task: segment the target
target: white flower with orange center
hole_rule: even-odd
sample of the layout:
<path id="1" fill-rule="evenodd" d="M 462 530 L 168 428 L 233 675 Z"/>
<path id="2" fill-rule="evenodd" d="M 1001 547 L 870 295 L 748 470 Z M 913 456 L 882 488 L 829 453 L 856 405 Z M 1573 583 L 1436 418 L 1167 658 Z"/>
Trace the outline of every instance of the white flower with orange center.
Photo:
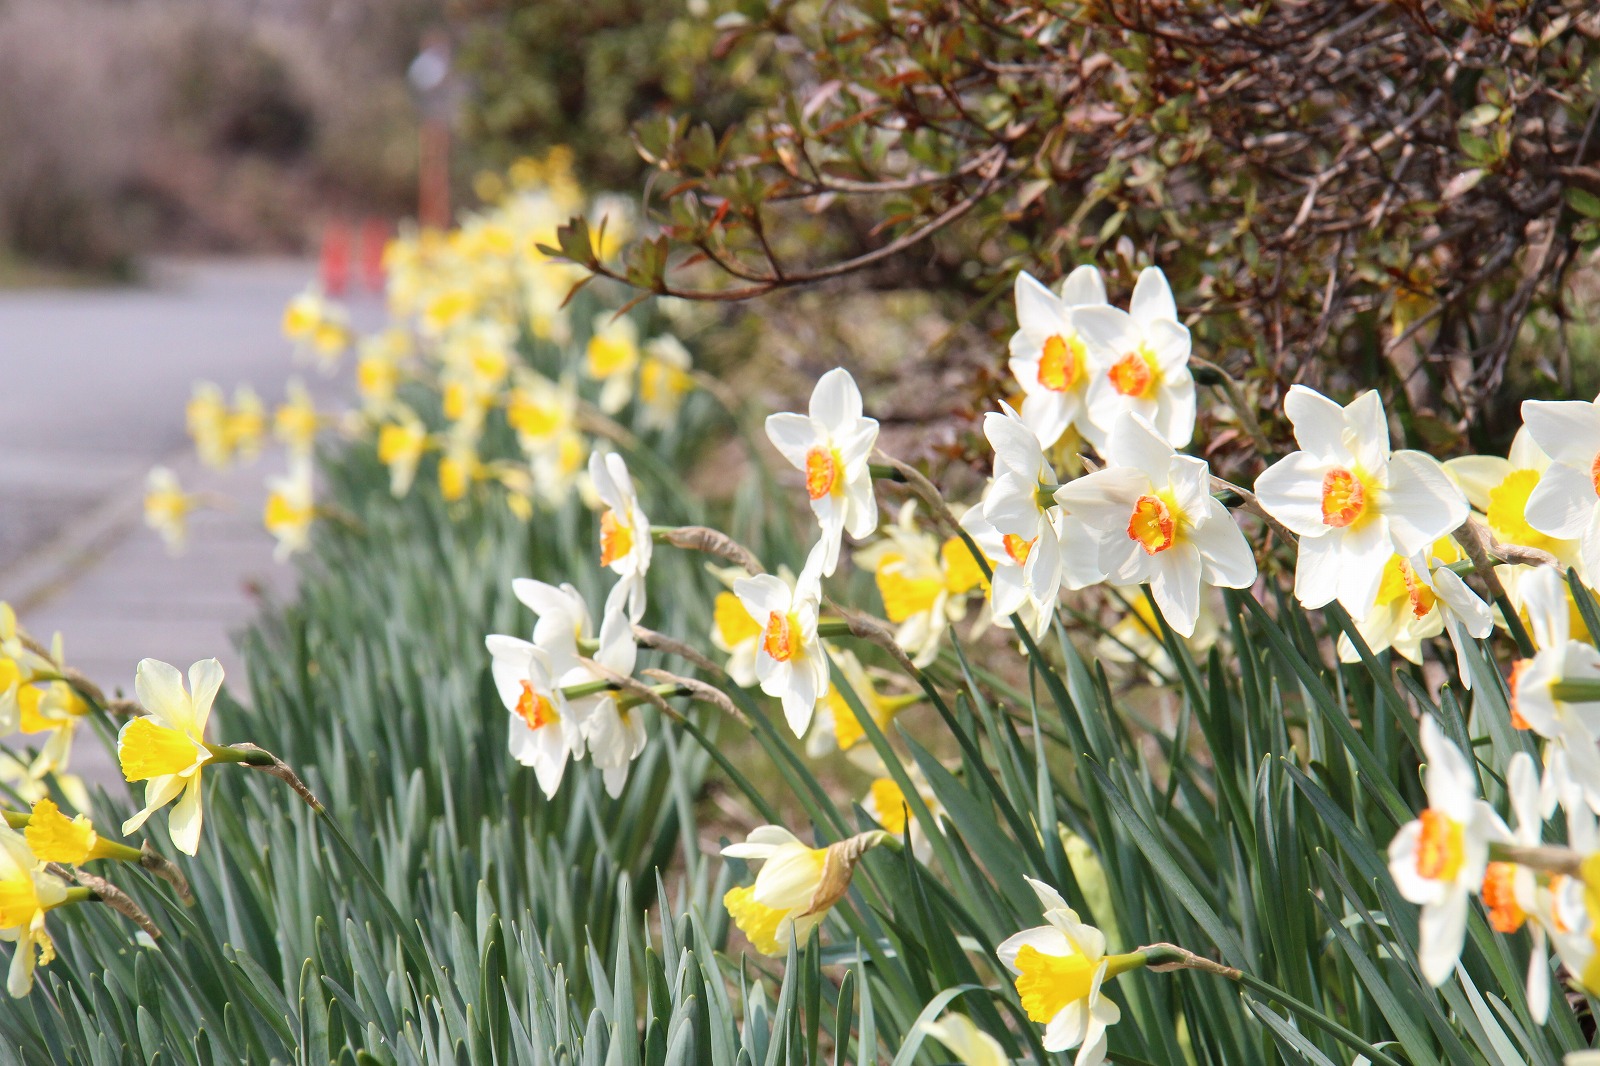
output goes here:
<path id="1" fill-rule="evenodd" d="M 1527 499 L 1525 513 L 1527 523 L 1533 530 L 1559 540 L 1579 542 L 1580 569 L 1586 584 L 1600 583 L 1600 401 L 1528 401 L 1521 404 L 1526 432 L 1550 458 L 1550 464 Z"/>
<path id="2" fill-rule="evenodd" d="M 569 760 L 583 756 L 584 736 L 555 681 L 549 654 L 535 644 L 511 636 L 495 634 L 486 637 L 486 646 L 492 657 L 491 675 L 510 716 L 509 751 L 520 764 L 533 767 L 539 786 L 547 797 L 555 795 Z"/>
<path id="3" fill-rule="evenodd" d="M 1097 547 L 1099 567 L 1114 586 L 1149 584 L 1157 605 L 1175 632 L 1186 638 L 1193 635 L 1199 615 L 1202 585 L 1244 589 L 1254 582 L 1257 571 L 1252 551 L 1227 508 L 1210 494 L 1210 472 L 1206 461 L 1176 452 L 1143 417 L 1128 413 L 1113 430 L 1105 450 L 1108 466 L 1064 485 L 1055 494 L 1056 501 L 1084 523 Z"/>
<path id="4" fill-rule="evenodd" d="M 1513 664 L 1509 678 L 1511 722 L 1516 728 L 1529 730 L 1553 742 L 1564 753 L 1573 779 L 1581 784 L 1595 809 L 1600 812 L 1600 753 L 1595 743 L 1600 734 L 1600 701 L 1563 698 L 1554 687 L 1563 682 L 1600 682 L 1600 651 L 1588 643 L 1572 639 L 1565 579 L 1553 569 L 1540 567 L 1525 576 L 1522 583 L 1524 602 L 1537 651 L 1532 659 L 1520 659 Z"/>
<path id="5" fill-rule="evenodd" d="M 1388 429 L 1381 398 L 1371 390 L 1342 407 L 1313 390 L 1297 384 L 1290 389 L 1284 405 L 1301 449 L 1274 464 L 1257 478 L 1254 489 L 1264 509 L 1300 538 L 1294 592 L 1303 606 L 1317 609 L 1336 599 L 1359 622 L 1373 607 L 1388 559 L 1395 554 L 1411 559 L 1463 523 L 1469 510 L 1466 499 L 1435 459 L 1420 452 L 1390 449 Z"/>
<path id="6" fill-rule="evenodd" d="M 1045 1025 L 1043 1044 L 1045 1051 L 1058 1052 L 1079 1048 L 1074 1066 L 1097 1066 L 1106 1059 L 1108 1028 L 1120 1020 L 1120 1008 L 1103 994 L 1103 983 L 1146 963 L 1141 954 L 1107 956 L 1105 935 L 1098 929 L 1085 923 L 1052 887 L 1028 878 L 1044 910 L 1045 925 L 1020 931 L 997 947 L 997 958 L 1016 975 L 1015 984 L 1023 1009 L 1032 1021 Z"/>
<path id="7" fill-rule="evenodd" d="M 1090 372 L 1087 345 L 1072 322 L 1072 308 L 1106 304 L 1105 287 L 1097 269 L 1090 264 L 1077 267 L 1062 283 L 1059 297 L 1026 272 L 1017 274 L 1014 290 L 1018 328 L 1009 341 L 1010 369 L 1025 393 L 1020 417 L 1035 434 L 1043 447 L 1052 447 L 1073 424 L 1083 429 Z"/>
<path id="8" fill-rule="evenodd" d="M 1014 533 L 1002 533 L 985 518 L 982 502 L 968 509 L 960 518 L 960 525 L 984 555 L 991 567 L 988 605 L 991 619 L 998 628 L 1013 628 L 1013 617 L 1021 620 L 1025 629 L 1036 639 L 1050 626 L 1060 588 L 1060 565 L 1051 567 L 1035 552 L 1042 540 L 1047 552 L 1053 547 L 1059 557 L 1063 517 L 1059 508 L 1051 508 L 1049 531 L 1031 540 Z M 1093 563 L 1095 552 L 1079 553 L 1088 554 Z M 1030 559 L 1035 565 L 1030 571 Z"/>
<path id="9" fill-rule="evenodd" d="M 629 618 L 635 622 L 642 618 L 646 605 L 646 577 L 650 565 L 653 545 L 649 520 L 639 503 L 627 464 L 619 454 L 594 452 L 589 458 L 589 472 L 596 493 L 603 506 L 599 521 L 600 564 L 618 575 L 619 580 L 608 597 L 607 611 L 613 603 L 625 606 Z"/>
<path id="10" fill-rule="evenodd" d="M 1087 396 L 1087 420 L 1079 425 L 1085 436 L 1101 451 L 1122 414 L 1139 413 L 1176 447 L 1186 446 L 1192 437 L 1196 410 L 1194 386 L 1188 363 L 1191 350 L 1190 331 L 1178 321 L 1175 302 L 1165 276 L 1159 268 L 1149 267 L 1140 272 L 1126 312 L 1112 306 L 1085 306 L 1073 308 L 1070 319 L 1087 346 L 1090 362 L 1090 381 Z"/>
<path id="11" fill-rule="evenodd" d="M 129 720 L 118 733 L 117 752 L 122 772 L 129 783 L 145 782 L 145 806 L 121 825 L 124 836 L 137 830 L 154 811 L 177 800 L 169 818 L 169 833 L 175 847 L 189 855 L 196 855 L 202 824 L 202 769 L 213 757 L 203 738 L 210 711 L 223 679 L 223 670 L 215 658 L 194 663 L 189 670 L 189 690 L 185 692 L 182 675 L 170 664 L 147 658 L 138 663 L 134 687 L 146 714 Z"/>
<path id="12" fill-rule="evenodd" d="M 862 398 L 856 383 L 847 371 L 838 367 L 821 376 L 811 395 L 808 414 L 778 413 L 768 417 L 765 424 L 768 437 L 783 457 L 804 475 L 806 492 L 812 509 L 821 526 L 822 536 L 815 550 L 820 556 L 821 576 L 830 576 L 835 571 L 843 533 L 859 539 L 869 536 L 877 527 L 878 515 L 868 462 L 879 432 L 877 420 L 863 416 Z"/>
<path id="13" fill-rule="evenodd" d="M 1421 905 L 1419 956 L 1420 971 L 1431 986 L 1438 987 L 1450 976 L 1463 947 L 1470 897 L 1482 887 L 1489 862 L 1489 843 L 1510 840 L 1508 831 L 1495 811 L 1478 797 L 1474 769 L 1454 743 L 1445 737 L 1432 717 L 1424 716 L 1421 724 L 1427 809 L 1400 829 L 1388 848 L 1389 870 L 1403 898 Z"/>
<path id="14" fill-rule="evenodd" d="M 754 668 L 763 693 L 779 699 L 789 726 L 798 738 L 806 735 L 816 703 L 828 691 L 829 675 L 828 659 L 817 629 L 820 600 L 820 579 L 815 569 L 809 564 L 792 585 L 773 575 L 750 576 L 737 581 L 732 589 L 750 616 L 762 624 L 761 641 Z"/>
<path id="15" fill-rule="evenodd" d="M 901 508 L 895 523 L 885 529 L 883 538 L 854 554 L 857 566 L 872 571 L 889 621 L 897 627 L 895 639 L 919 667 L 928 665 L 935 659 L 950 624 L 966 618 L 968 594 L 981 588 L 986 581 L 975 559 L 958 536 L 942 541 L 920 529 L 915 522 L 916 500 L 908 500 Z"/>

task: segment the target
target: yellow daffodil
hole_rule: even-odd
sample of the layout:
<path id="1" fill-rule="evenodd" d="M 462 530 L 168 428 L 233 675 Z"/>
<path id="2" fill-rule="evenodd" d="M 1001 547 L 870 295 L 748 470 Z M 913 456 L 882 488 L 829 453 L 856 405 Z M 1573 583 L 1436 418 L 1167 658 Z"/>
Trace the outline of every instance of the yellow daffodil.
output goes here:
<path id="1" fill-rule="evenodd" d="M 620 411 L 633 395 L 635 372 L 640 360 L 638 329 L 632 318 L 610 312 L 604 312 L 596 316 L 586 350 L 585 371 L 589 377 L 602 383 L 598 404 L 608 414 Z"/>
<path id="2" fill-rule="evenodd" d="M 145 806 L 121 826 L 124 836 L 134 832 L 158 809 L 177 800 L 169 819 L 169 833 L 175 847 L 189 855 L 196 855 L 202 826 L 202 769 L 213 758 L 203 736 L 214 700 L 222 684 L 223 670 L 215 658 L 194 663 L 189 670 L 189 690 L 185 692 L 182 675 L 170 664 L 147 658 L 138 663 L 135 682 L 137 696 L 147 714 L 129 720 L 118 733 L 117 752 L 122 771 L 129 783 L 145 782 Z"/>
<path id="3" fill-rule="evenodd" d="M 8 976 L 8 992 L 15 998 L 26 996 L 31 989 L 35 964 L 46 965 L 55 957 L 54 944 L 45 927 L 47 911 L 69 901 L 69 888 L 63 880 L 46 872 L 22 835 L 8 827 L 0 826 L 0 939 L 16 944 Z M 77 889 L 84 897 L 88 890 Z"/>
<path id="4" fill-rule="evenodd" d="M 186 422 L 188 431 L 201 460 L 206 466 L 219 469 L 227 467 L 231 456 L 231 439 L 229 431 L 229 414 L 227 404 L 221 389 L 211 382 L 197 382 L 186 408 Z"/>
<path id="5" fill-rule="evenodd" d="M 1107 661 L 1128 664 L 1142 661 L 1157 671 L 1170 674 L 1174 668 L 1163 640 L 1154 602 L 1149 595 L 1142 592 L 1131 600 L 1132 610 L 1115 623 L 1095 645 L 1096 657 Z M 1198 657 L 1211 648 L 1218 638 L 1220 630 L 1210 597 L 1201 596 L 1194 633 L 1184 641 Z"/>
<path id="6" fill-rule="evenodd" d="M 290 452 L 292 456 L 310 456 L 313 451 L 320 420 L 314 401 L 304 383 L 297 379 L 291 379 L 287 387 L 287 397 L 285 403 L 279 406 L 274 416 L 274 435 Z"/>
<path id="7" fill-rule="evenodd" d="M 1074 1066 L 1098 1066 L 1106 1057 L 1107 1029 L 1120 1020 L 1120 1009 L 1102 993 L 1103 983 L 1146 964 L 1144 954 L 1106 955 L 1104 933 L 1083 921 L 1052 887 L 1028 878 L 1044 909 L 1046 925 L 1025 930 L 1009 938 L 996 949 L 1000 961 L 1016 975 L 1015 984 L 1024 1010 L 1032 1021 L 1046 1026 L 1043 1043 L 1046 1051 L 1057 1052 L 1080 1048 Z"/>
<path id="8" fill-rule="evenodd" d="M 791 937 L 802 946 L 830 909 L 847 891 L 853 870 L 864 852 L 886 840 L 884 832 L 863 833 L 823 848 L 807 847 L 783 827 L 768 825 L 753 830 L 744 843 L 726 846 L 723 855 L 763 862 L 753 886 L 735 886 L 724 895 L 724 904 L 736 925 L 756 949 L 767 956 L 785 953 Z"/>
<path id="9" fill-rule="evenodd" d="M 268 478 L 269 495 L 264 509 L 263 520 L 266 528 L 277 540 L 274 556 L 280 562 L 307 546 L 311 527 L 315 514 L 312 468 L 309 458 L 293 458 L 287 475 Z"/>
<path id="10" fill-rule="evenodd" d="M 808 754 L 817 757 L 833 749 L 849 751 L 865 737 L 864 729 L 837 684 L 830 681 L 826 693 L 816 706 L 813 724 L 807 739 Z M 849 649 L 828 645 L 828 655 L 838 667 L 852 693 L 871 716 L 880 731 L 885 730 L 899 712 L 922 698 L 920 694 L 895 695 L 880 691 L 877 682 Z M 757 626 L 758 638 L 762 630 Z"/>
<path id="11" fill-rule="evenodd" d="M 854 554 L 857 565 L 873 572 L 889 621 L 897 626 L 896 640 L 920 667 L 932 663 L 952 622 L 960 621 L 967 614 L 967 594 L 984 590 L 987 582 L 974 557 L 958 536 L 941 541 L 917 527 L 915 500 L 909 500 L 902 506 L 895 523 L 885 528 L 883 538 Z"/>
<path id="12" fill-rule="evenodd" d="M 156 466 L 147 475 L 143 509 L 145 524 L 160 535 L 172 555 L 180 554 L 186 542 L 188 513 L 195 507 L 194 499 L 183 492 L 175 473 L 165 466 Z"/>
<path id="13" fill-rule="evenodd" d="M 376 447 L 378 459 L 389 469 L 391 494 L 398 498 L 405 496 L 413 483 L 418 465 L 428 445 L 429 437 L 425 426 L 408 408 L 397 408 L 395 421 L 380 425 Z"/>
<path id="14" fill-rule="evenodd" d="M 29 848 L 40 861 L 77 865 L 91 860 L 110 856 L 112 850 L 101 839 L 86 815 L 79 814 L 69 819 L 50 798 L 42 798 L 34 803 L 24 833 Z"/>

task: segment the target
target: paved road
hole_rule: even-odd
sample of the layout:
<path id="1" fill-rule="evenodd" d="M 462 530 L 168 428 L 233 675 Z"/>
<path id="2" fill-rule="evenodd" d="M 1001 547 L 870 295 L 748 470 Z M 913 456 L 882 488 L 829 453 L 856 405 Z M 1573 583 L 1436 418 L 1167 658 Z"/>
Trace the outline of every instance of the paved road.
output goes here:
<path id="1" fill-rule="evenodd" d="M 16 604 L 25 626 L 43 639 L 60 629 L 71 662 L 109 689 L 131 690 L 136 661 L 148 654 L 185 667 L 196 659 L 217 655 L 242 689 L 242 673 L 231 653 L 230 635 L 254 615 L 263 593 L 292 588 L 292 570 L 271 561 L 271 541 L 259 524 L 266 475 L 283 469 L 281 452 L 270 451 L 252 465 L 219 473 L 198 468 L 184 430 L 184 407 L 195 379 L 215 380 L 226 389 L 248 382 L 271 407 L 282 396 L 287 378 L 297 372 L 313 380 L 314 372 L 293 366 L 278 324 L 283 304 L 313 273 L 311 263 L 284 260 L 157 265 L 150 284 L 140 288 L 0 293 L 0 554 L 0 598 Z M 235 499 L 236 509 L 196 514 L 191 523 L 191 548 L 177 559 L 141 523 L 144 475 L 157 462 L 177 468 L 185 487 Z M 114 781 L 114 772 L 99 751 L 83 750 L 72 767 L 96 780 Z M 380 312 L 375 299 L 356 305 L 357 323 L 371 325 Z M 340 391 L 338 383 L 311 382 L 323 396 Z"/>

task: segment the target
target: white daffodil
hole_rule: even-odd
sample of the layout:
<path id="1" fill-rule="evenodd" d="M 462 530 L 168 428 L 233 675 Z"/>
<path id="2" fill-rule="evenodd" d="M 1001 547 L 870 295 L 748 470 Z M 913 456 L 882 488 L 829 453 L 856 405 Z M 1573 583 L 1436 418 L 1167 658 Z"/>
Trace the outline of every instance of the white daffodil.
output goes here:
<path id="1" fill-rule="evenodd" d="M 32 988 L 34 965 L 49 963 L 55 956 L 54 944 L 45 927 L 46 912 L 68 900 L 68 886 L 62 879 L 45 872 L 45 865 L 35 857 L 23 836 L 10 827 L 0 826 L 0 940 L 14 942 L 15 948 L 8 975 L 7 990 L 13 998 L 25 997 Z"/>
<path id="2" fill-rule="evenodd" d="M 1003 534 L 984 518 L 981 503 L 968 509 L 961 517 L 960 524 L 990 563 L 989 608 L 991 619 L 998 628 L 1012 628 L 1012 617 L 1020 619 L 1025 629 L 1037 640 L 1050 625 L 1060 587 L 1060 569 L 1039 562 L 1031 572 L 1028 565 L 1041 539 L 1045 542 L 1047 551 L 1054 544 L 1058 553 L 1063 516 L 1059 508 L 1052 508 L 1048 537 L 1042 533 L 1037 540 L 1028 540 L 1017 534 Z M 1093 564 L 1097 557 L 1086 537 L 1079 554 L 1088 556 Z M 1056 582 L 1033 583 L 1041 576 L 1047 577 L 1056 576 Z"/>
<path id="3" fill-rule="evenodd" d="M 1044 1050 L 1055 1053 L 1079 1047 L 1074 1066 L 1098 1066 L 1106 1059 L 1108 1027 L 1120 1020 L 1120 1008 L 1102 994 L 1103 983 L 1144 964 L 1142 955 L 1106 956 L 1105 936 L 1099 929 L 1084 923 L 1053 888 L 1031 878 L 1027 879 L 1044 909 L 1046 925 L 1021 931 L 997 947 L 997 958 L 1016 975 L 1015 984 L 1024 1010 L 1032 1021 L 1045 1025 Z"/>
<path id="4" fill-rule="evenodd" d="M 1582 575 L 1590 586 L 1600 580 L 1600 401 L 1525 401 L 1521 404 L 1526 432 L 1551 460 L 1527 499 L 1525 510 L 1526 523 L 1534 530 L 1559 540 L 1578 541 Z"/>
<path id="5" fill-rule="evenodd" d="M 1492 861 L 1487 864 L 1480 894 L 1491 927 L 1502 934 L 1514 934 L 1534 917 L 1530 930 L 1532 942 L 1526 985 L 1530 1012 L 1537 1024 L 1543 1024 L 1548 1012 L 1550 971 L 1546 941 L 1546 925 L 1539 918 L 1541 909 L 1538 876 L 1532 868 L 1508 862 Z M 1516 752 L 1507 766 L 1506 781 L 1507 792 L 1516 823 L 1511 835 L 1511 842 L 1526 847 L 1541 845 L 1544 814 L 1539 772 L 1532 757 L 1527 752 Z"/>
<path id="6" fill-rule="evenodd" d="M 540 787 L 547 797 L 555 795 L 570 759 L 581 757 L 584 751 L 584 736 L 555 679 L 550 654 L 531 642 L 499 634 L 487 636 L 486 645 L 492 657 L 491 671 L 498 692 L 510 715 L 509 751 L 519 763 L 533 767 Z"/>
<path id="7" fill-rule="evenodd" d="M 750 616 L 762 624 L 761 642 L 754 668 L 763 693 L 781 700 L 786 720 L 797 738 L 805 735 L 817 702 L 828 691 L 829 661 L 818 635 L 817 625 L 820 600 L 820 579 L 815 569 L 809 564 L 792 585 L 771 574 L 737 580 L 733 590 Z"/>
<path id="8" fill-rule="evenodd" d="M 1595 742 L 1600 733 L 1600 701 L 1571 701 L 1557 698 L 1553 686 L 1563 681 L 1600 681 L 1600 651 L 1588 643 L 1571 639 L 1565 580 L 1553 569 L 1538 568 L 1523 579 L 1524 601 L 1537 650 L 1535 657 L 1514 662 L 1509 680 L 1512 725 L 1520 729 L 1528 729 L 1553 742 L 1565 755 L 1569 772 L 1584 789 L 1592 806 L 1600 812 L 1600 753 Z"/>
<path id="9" fill-rule="evenodd" d="M 1192 344 L 1188 329 L 1178 321 L 1175 302 L 1163 271 L 1151 266 L 1140 272 L 1126 312 L 1112 306 L 1082 306 L 1073 308 L 1070 320 L 1086 344 L 1090 360 L 1091 378 L 1087 395 L 1087 420 L 1079 426 L 1087 438 L 1101 451 L 1121 416 L 1126 413 L 1140 414 L 1176 447 L 1186 446 L 1192 438 L 1196 412 L 1194 383 L 1188 364 Z"/>
<path id="10" fill-rule="evenodd" d="M 845 531 L 858 540 L 872 534 L 879 520 L 868 462 L 880 428 L 875 419 L 864 417 L 861 394 L 851 375 L 841 367 L 822 375 L 811 395 L 808 414 L 778 413 L 768 417 L 765 424 L 768 437 L 787 462 L 804 473 L 806 492 L 823 534 L 816 548 L 823 576 L 831 576 L 836 568 L 842 536 Z"/>
<path id="11" fill-rule="evenodd" d="M 1210 471 L 1205 460 L 1178 453 L 1141 415 L 1127 414 L 1112 431 L 1105 450 L 1108 466 L 1062 486 L 1054 495 L 1064 509 L 1082 521 L 1097 545 L 1099 566 L 1114 586 L 1149 584 L 1158 606 L 1176 633 L 1187 638 L 1194 633 L 1199 614 L 1202 584 L 1244 589 L 1254 582 L 1257 571 L 1252 551 L 1227 508 L 1210 494 Z"/>
<path id="12" fill-rule="evenodd" d="M 1076 425 L 1082 433 L 1087 427 L 1086 400 L 1091 373 L 1086 343 L 1073 323 L 1072 308 L 1107 304 L 1104 285 L 1098 270 L 1093 265 L 1081 265 L 1062 282 L 1059 297 L 1026 272 L 1019 272 L 1015 280 L 1014 291 L 1018 329 L 1009 340 L 1010 369 L 1025 393 L 1021 408 L 1021 418 L 1045 448 L 1053 447 L 1069 427 Z"/>
<path id="13" fill-rule="evenodd" d="M 1254 489 L 1264 509 L 1300 538 L 1294 592 L 1304 607 L 1317 609 L 1336 599 L 1358 622 L 1374 604 L 1388 559 L 1395 553 L 1410 559 L 1467 519 L 1468 502 L 1436 460 L 1418 451 L 1390 450 L 1388 429 L 1381 398 L 1371 390 L 1342 407 L 1313 390 L 1295 384 L 1284 401 L 1300 449 L 1274 464 L 1257 478 Z"/>
<path id="14" fill-rule="evenodd" d="M 1423 717 L 1422 740 L 1428 808 L 1400 829 L 1388 848 L 1389 869 L 1403 898 L 1421 905 L 1419 959 L 1422 976 L 1435 988 L 1448 978 L 1459 957 L 1464 940 L 1470 896 L 1481 887 L 1487 869 L 1490 841 L 1505 841 L 1510 837 L 1498 814 L 1477 796 L 1476 780 L 1471 765 L 1431 717 Z"/>
<path id="15" fill-rule="evenodd" d="M 926 1033 L 943 1044 L 962 1066 L 1008 1066 L 1010 1061 L 998 1041 L 980 1028 L 967 1016 L 956 1013 L 947 1013 L 937 1021 L 925 1023 L 923 1028 Z"/>
<path id="16" fill-rule="evenodd" d="M 636 705 L 614 689 L 569 699 L 565 702 L 581 727 L 591 761 L 602 771 L 607 792 L 613 797 L 619 796 L 626 782 L 631 764 L 643 752 L 647 739 L 644 721 Z M 608 608 L 602 622 L 597 649 L 590 660 L 609 673 L 625 677 L 632 675 L 636 663 L 637 647 L 630 620 L 622 610 Z M 564 688 L 609 680 L 606 674 L 582 661 L 558 678 L 558 684 Z"/>
<path id="17" fill-rule="evenodd" d="M 154 811 L 177 799 L 169 818 L 169 833 L 175 847 L 191 856 L 197 852 L 202 825 L 202 769 L 213 758 L 203 736 L 212 706 L 223 680 L 223 669 L 215 658 L 194 663 L 189 670 L 189 690 L 185 692 L 182 675 L 170 664 L 147 658 L 137 664 L 135 690 L 146 714 L 129 720 L 118 733 L 117 752 L 123 774 L 130 783 L 145 781 L 145 806 L 121 825 L 124 836 L 135 832 Z"/>
<path id="18" fill-rule="evenodd" d="M 589 471 L 596 493 L 605 508 L 599 519 L 600 562 L 620 578 L 607 599 L 607 612 L 614 604 L 625 609 L 630 620 L 637 621 L 643 616 L 647 600 L 646 577 L 650 565 L 653 545 L 649 520 L 639 503 L 626 463 L 619 454 L 594 452 L 590 456 Z"/>
<path id="19" fill-rule="evenodd" d="M 908 500 L 901 508 L 895 523 L 885 529 L 883 538 L 854 554 L 857 566 L 872 571 L 889 621 L 898 627 L 895 639 L 919 667 L 929 665 L 936 657 L 949 625 L 966 617 L 968 594 L 983 586 L 985 579 L 975 559 L 958 536 L 942 541 L 920 529 L 915 520 L 916 500 Z"/>
<path id="20" fill-rule="evenodd" d="M 1025 583 L 1035 592 L 1040 602 L 1053 606 L 1059 588 L 1080 589 L 1105 579 L 1095 552 L 1080 549 L 1090 538 L 1081 521 L 1058 503 L 1051 501 L 1045 491 L 1055 485 L 1056 476 L 1036 439 L 1011 408 L 1002 404 L 1002 411 L 984 415 L 984 433 L 994 452 L 993 476 L 982 497 L 982 517 L 1007 540 L 1001 558 L 1022 559 Z"/>

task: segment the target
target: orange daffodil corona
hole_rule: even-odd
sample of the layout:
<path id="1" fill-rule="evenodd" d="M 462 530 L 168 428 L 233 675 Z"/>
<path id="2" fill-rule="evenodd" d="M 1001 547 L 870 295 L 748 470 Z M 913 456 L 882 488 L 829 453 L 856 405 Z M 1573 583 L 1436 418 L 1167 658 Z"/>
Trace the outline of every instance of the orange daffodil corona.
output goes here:
<path id="1" fill-rule="evenodd" d="M 1294 592 L 1303 606 L 1316 609 L 1336 600 L 1358 621 L 1366 617 L 1376 600 L 1386 564 L 1395 553 L 1409 560 L 1464 523 L 1469 511 L 1466 499 L 1435 459 L 1417 451 L 1391 451 L 1383 403 L 1376 392 L 1366 392 L 1344 408 L 1307 387 L 1292 386 L 1284 405 L 1301 448 L 1268 468 L 1256 479 L 1255 491 L 1265 510 L 1300 538 Z"/>
<path id="2" fill-rule="evenodd" d="M 732 590 L 751 618 L 761 624 L 761 639 L 753 669 L 763 692 L 780 700 L 787 723 L 797 737 L 805 736 L 817 703 L 828 691 L 829 662 L 818 633 L 820 598 L 819 558 L 816 552 L 793 584 L 769 574 L 738 579 Z"/>
<path id="3" fill-rule="evenodd" d="M 645 577 L 650 566 L 653 544 L 649 519 L 640 505 L 626 463 L 619 454 L 596 452 L 590 456 L 589 471 L 596 493 L 604 507 L 599 520 L 600 563 L 619 577 L 607 600 L 607 614 L 614 605 L 625 610 L 632 622 L 643 618 L 647 596 Z"/>
<path id="4" fill-rule="evenodd" d="M 852 376 L 840 367 L 823 374 L 812 392 L 808 414 L 780 413 L 767 417 L 766 430 L 771 442 L 787 462 L 803 473 L 806 494 L 823 533 L 816 547 L 820 578 L 834 574 L 844 532 L 859 540 L 871 534 L 879 524 L 868 461 L 878 436 L 878 421 L 863 416 L 862 396 Z"/>

